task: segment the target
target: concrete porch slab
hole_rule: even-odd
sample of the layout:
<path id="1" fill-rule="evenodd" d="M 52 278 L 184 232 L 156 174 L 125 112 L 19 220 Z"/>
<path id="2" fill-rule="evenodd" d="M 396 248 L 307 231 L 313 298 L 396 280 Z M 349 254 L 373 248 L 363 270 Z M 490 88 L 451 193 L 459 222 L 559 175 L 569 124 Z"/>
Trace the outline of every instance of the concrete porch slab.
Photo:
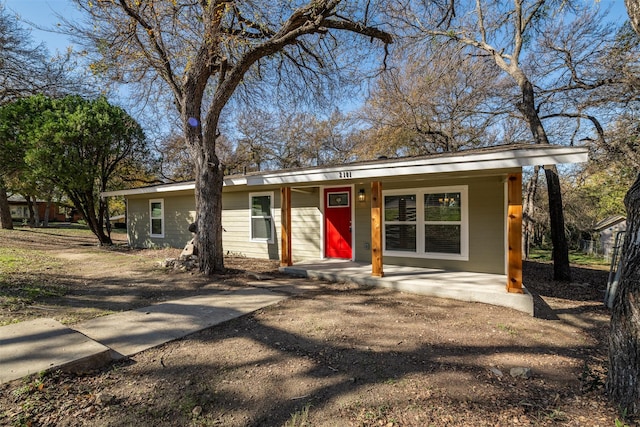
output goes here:
<path id="1" fill-rule="evenodd" d="M 315 278 L 331 281 L 348 281 L 365 286 L 378 286 L 406 292 L 470 302 L 477 302 L 507 307 L 533 315 L 534 311 L 533 297 L 526 289 L 524 294 L 507 293 L 506 288 L 507 279 L 506 275 L 466 272 L 456 272 L 432 269 L 389 265 L 383 267 L 384 277 L 375 277 L 371 275 L 372 268 L 371 264 L 358 263 L 351 261 L 328 259 L 301 263 L 286 267 L 281 267 L 280 271 L 293 275 Z"/>

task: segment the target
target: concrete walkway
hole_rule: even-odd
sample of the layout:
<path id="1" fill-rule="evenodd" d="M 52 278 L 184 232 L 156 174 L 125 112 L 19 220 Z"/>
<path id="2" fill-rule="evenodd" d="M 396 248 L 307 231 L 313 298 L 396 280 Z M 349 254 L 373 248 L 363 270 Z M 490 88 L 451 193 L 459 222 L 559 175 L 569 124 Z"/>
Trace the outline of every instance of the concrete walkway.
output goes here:
<path id="1" fill-rule="evenodd" d="M 43 371 L 59 369 L 77 372 L 83 372 L 199 331 L 276 303 L 294 295 L 317 288 L 317 283 L 303 279 L 277 279 L 257 277 L 257 282 L 250 283 L 251 287 L 182 299 L 97 318 L 68 327 L 52 319 L 39 319 L 0 327 L 0 384 Z M 290 267 L 281 267 L 282 271 L 297 276 L 318 278 L 330 281 L 347 281 L 366 286 L 381 286 L 401 291 L 454 299 L 500 305 L 533 314 L 533 300 L 530 294 L 510 294 L 506 292 L 506 276 L 489 274 L 454 272 L 384 265 L 385 277 L 377 278 L 371 277 L 371 265 L 339 260 L 323 260 L 318 262 L 296 264 Z"/>
<path id="2" fill-rule="evenodd" d="M 97 318 L 68 327 L 52 319 L 38 319 L 0 327 L 0 384 L 40 372 L 59 369 L 77 372 L 93 369 L 119 359 L 188 335 L 276 303 L 287 298 L 286 294 L 262 288 L 253 287 L 170 301 L 147 307 Z M 275 282 L 270 287 L 279 288 Z"/>

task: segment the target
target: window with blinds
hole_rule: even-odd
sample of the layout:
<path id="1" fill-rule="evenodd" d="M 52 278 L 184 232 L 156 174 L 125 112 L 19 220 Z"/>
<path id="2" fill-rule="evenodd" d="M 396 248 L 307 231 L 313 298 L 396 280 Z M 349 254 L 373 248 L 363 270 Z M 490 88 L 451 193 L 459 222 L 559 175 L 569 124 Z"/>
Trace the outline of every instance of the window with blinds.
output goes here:
<path id="1" fill-rule="evenodd" d="M 383 192 L 384 213 L 383 217 L 384 247 L 385 254 L 389 255 L 443 259 L 468 259 L 468 235 L 467 186 L 457 186 L 403 190 L 392 190 Z"/>

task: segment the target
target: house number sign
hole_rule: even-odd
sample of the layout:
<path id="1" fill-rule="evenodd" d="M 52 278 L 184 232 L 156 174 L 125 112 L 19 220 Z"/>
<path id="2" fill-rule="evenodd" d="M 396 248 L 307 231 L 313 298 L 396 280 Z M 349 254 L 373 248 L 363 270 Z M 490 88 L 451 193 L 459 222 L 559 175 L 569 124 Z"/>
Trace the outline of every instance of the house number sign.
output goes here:
<path id="1" fill-rule="evenodd" d="M 352 172 L 350 171 L 342 171 L 340 172 L 339 173 L 339 178 L 351 178 L 352 176 Z"/>

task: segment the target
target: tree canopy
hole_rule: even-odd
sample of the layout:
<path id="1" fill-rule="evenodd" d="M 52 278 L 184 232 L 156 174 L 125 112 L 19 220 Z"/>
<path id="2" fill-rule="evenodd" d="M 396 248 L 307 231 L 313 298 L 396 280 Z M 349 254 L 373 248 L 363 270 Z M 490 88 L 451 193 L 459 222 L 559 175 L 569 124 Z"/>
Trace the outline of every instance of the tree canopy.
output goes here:
<path id="1" fill-rule="evenodd" d="M 202 272 L 212 274 L 223 269 L 221 202 L 224 168 L 216 151 L 222 113 L 232 98 L 246 102 L 241 95 L 251 93 L 255 101 L 260 98 L 274 101 L 267 88 L 276 89 L 285 87 L 302 98 L 311 99 L 318 89 L 349 74 L 343 68 L 356 72 L 360 64 L 353 58 L 366 57 L 361 52 L 366 52 L 364 41 L 381 41 L 382 47 L 392 42 L 392 36 L 380 28 L 379 15 L 384 5 L 383 1 L 346 1 L 334 0 L 250 2 L 230 0 L 200 1 L 192 2 L 156 0 L 143 2 L 130 0 L 90 2 L 75 0 L 90 20 L 86 27 L 69 21 L 72 31 L 94 54 L 93 70 L 119 81 L 143 82 L 141 94 L 147 95 L 159 88 L 171 94 L 171 100 L 179 115 L 185 137 L 185 143 L 194 164 L 199 257 L 199 267 Z"/>
<path id="2" fill-rule="evenodd" d="M 3 143 L 0 152 L 0 162 L 3 158 L 23 179 L 51 183 L 64 192 L 85 219 L 89 227 L 102 244 L 110 244 L 111 240 L 105 229 L 108 213 L 106 201 L 99 196 L 128 165 L 135 165 L 134 169 L 147 162 L 149 154 L 142 129 L 123 109 L 111 105 L 102 97 L 91 100 L 72 95 L 57 99 L 37 95 L 15 101 L 0 108 L 0 139 Z M 14 154 L 7 155 L 8 150 Z"/>
<path id="3" fill-rule="evenodd" d="M 81 94 L 88 94 L 92 92 L 90 87 L 87 83 L 91 79 L 77 78 L 78 70 L 72 56 L 68 53 L 50 57 L 46 47 L 41 44 L 35 44 L 29 33 L 11 13 L 0 2 L 0 106 L 10 103 L 22 98 L 37 94 L 43 94 L 48 96 L 57 97 L 72 93 Z M 31 191 L 26 187 L 33 187 L 34 182 L 28 184 L 24 181 L 7 181 L 15 168 L 0 170 L 0 227 L 5 228 L 13 228 L 9 207 L 7 191 Z M 20 150 L 8 154 L 16 155 L 21 162 Z M 0 159 L 1 164 L 7 165 L 8 158 Z"/>

